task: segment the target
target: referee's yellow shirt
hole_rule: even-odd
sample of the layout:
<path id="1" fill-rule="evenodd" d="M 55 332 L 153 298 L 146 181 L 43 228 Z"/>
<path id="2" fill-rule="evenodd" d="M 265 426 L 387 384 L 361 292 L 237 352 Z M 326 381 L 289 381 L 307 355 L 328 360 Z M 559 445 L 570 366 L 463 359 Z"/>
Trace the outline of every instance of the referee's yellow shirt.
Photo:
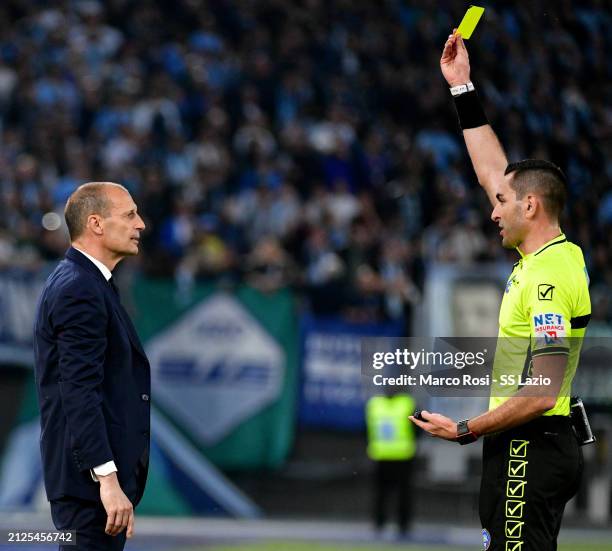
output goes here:
<path id="1" fill-rule="evenodd" d="M 569 415 L 570 407 L 571 385 L 577 368 L 582 342 L 591 313 L 591 308 L 588 288 L 589 280 L 582 252 L 578 246 L 567 241 L 565 235 L 561 234 L 532 253 L 523 256 L 515 265 L 506 285 L 499 316 L 499 330 L 492 377 L 493 381 L 489 409 L 494 409 L 510 398 L 519 388 L 530 381 L 533 357 L 542 354 L 567 354 L 568 360 L 563 381 L 555 406 L 543 415 Z"/>

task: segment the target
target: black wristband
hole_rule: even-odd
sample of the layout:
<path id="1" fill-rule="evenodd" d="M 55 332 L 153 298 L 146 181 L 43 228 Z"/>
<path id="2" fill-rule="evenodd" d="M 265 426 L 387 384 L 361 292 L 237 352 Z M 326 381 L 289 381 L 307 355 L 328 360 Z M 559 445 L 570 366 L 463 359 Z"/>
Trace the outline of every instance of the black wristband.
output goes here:
<path id="1" fill-rule="evenodd" d="M 463 93 L 453 98 L 459 121 L 460 128 L 463 130 L 477 127 L 489 124 L 488 120 L 485 113 L 476 90 Z"/>

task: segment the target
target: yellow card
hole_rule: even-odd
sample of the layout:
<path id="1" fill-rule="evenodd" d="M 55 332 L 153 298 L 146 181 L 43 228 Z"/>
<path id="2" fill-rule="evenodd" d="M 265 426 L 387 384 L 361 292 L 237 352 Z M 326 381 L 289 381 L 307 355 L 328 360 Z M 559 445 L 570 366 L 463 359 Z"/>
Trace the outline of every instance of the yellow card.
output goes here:
<path id="1" fill-rule="evenodd" d="M 468 9 L 463 18 L 457 30 L 463 39 L 469 39 L 473 33 L 486 8 L 477 6 L 471 5 Z"/>

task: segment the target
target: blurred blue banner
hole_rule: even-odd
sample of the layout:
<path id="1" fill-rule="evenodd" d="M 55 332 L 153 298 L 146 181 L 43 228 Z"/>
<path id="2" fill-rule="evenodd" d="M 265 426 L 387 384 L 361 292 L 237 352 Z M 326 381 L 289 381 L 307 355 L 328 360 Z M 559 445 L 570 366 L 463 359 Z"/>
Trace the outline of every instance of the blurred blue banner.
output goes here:
<path id="1" fill-rule="evenodd" d="M 322 427 L 346 430 L 361 430 L 364 426 L 364 407 L 366 398 L 361 380 L 361 342 L 363 337 L 386 336 L 392 337 L 402 335 L 402 323 L 368 324 L 349 323 L 338 319 L 318 318 L 307 315 L 301 319 L 301 355 L 302 363 L 300 393 L 299 420 L 302 426 Z"/>
<path id="2" fill-rule="evenodd" d="M 35 272 L 18 269 L 11 269 L 0 272 L 0 364 L 13 364 L 30 366 L 32 362 L 32 335 L 35 306 L 47 272 Z"/>

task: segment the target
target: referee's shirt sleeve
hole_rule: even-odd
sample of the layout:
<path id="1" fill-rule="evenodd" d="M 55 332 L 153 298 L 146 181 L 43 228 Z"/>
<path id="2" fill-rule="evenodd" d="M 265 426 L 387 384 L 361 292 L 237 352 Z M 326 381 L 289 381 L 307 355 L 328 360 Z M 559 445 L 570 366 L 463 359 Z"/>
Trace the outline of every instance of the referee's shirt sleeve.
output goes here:
<path id="1" fill-rule="evenodd" d="M 525 290 L 525 305 L 530 324 L 530 331 L 531 351 L 533 357 L 546 354 L 569 354 L 569 339 L 571 335 L 571 323 L 573 308 L 573 302 L 571 289 L 567 282 L 563 282 L 559 277 L 535 277 Z"/>

